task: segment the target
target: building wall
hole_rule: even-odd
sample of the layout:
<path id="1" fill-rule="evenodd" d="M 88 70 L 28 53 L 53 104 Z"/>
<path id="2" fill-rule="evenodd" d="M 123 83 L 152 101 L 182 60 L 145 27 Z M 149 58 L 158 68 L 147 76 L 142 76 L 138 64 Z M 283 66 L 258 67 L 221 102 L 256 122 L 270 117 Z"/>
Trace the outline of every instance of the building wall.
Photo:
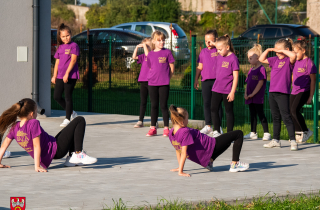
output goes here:
<path id="1" fill-rule="evenodd" d="M 320 12 L 320 0 L 307 0 L 307 18 L 309 18 L 309 22 L 308 20 L 307 25 L 309 26 L 318 33 L 320 34 L 320 18 L 319 20 L 318 15 Z"/>
<path id="2" fill-rule="evenodd" d="M 32 47 L 33 41 L 33 0 L 9 0 L 11 1 L 2 0 L 0 10 L 0 26 L 1 30 L 0 37 L 0 44 L 1 48 L 0 53 L 0 113 L 23 98 L 32 98 L 32 55 L 33 51 Z M 50 78 L 51 74 L 50 69 L 50 42 L 51 4 L 51 0 L 40 0 L 40 50 L 39 54 L 40 79 L 40 96 L 40 105 L 46 109 L 46 114 L 50 116 L 51 110 L 51 103 Z M 17 62 L 17 46 L 26 46 L 28 49 L 28 56 L 27 62 Z"/>
<path id="3" fill-rule="evenodd" d="M 207 12 L 205 11 L 211 12 L 215 12 L 216 10 L 216 0 L 179 0 L 180 4 L 181 2 L 182 10 L 186 11 L 190 11 L 191 10 L 194 12 Z"/>
<path id="4" fill-rule="evenodd" d="M 89 9 L 89 7 L 81 6 L 71 5 L 67 5 L 68 9 L 70 9 L 74 11 L 76 18 L 77 22 L 80 24 L 86 25 L 87 24 L 87 20 L 85 16 L 85 14 Z"/>

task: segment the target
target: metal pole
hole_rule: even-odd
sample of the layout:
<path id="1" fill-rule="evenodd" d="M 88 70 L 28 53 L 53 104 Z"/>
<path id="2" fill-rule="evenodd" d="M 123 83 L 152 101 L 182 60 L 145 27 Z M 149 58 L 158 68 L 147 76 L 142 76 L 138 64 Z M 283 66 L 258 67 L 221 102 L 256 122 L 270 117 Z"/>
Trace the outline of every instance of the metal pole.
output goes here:
<path id="1" fill-rule="evenodd" d="M 256 0 L 258 3 L 260 7 L 263 11 L 268 20 L 271 25 L 272 23 L 272 22 L 264 9 L 259 0 Z"/>
<path id="2" fill-rule="evenodd" d="M 88 62 L 89 62 L 88 75 L 87 79 L 88 85 L 88 112 L 92 112 L 93 111 L 92 108 L 92 66 L 93 48 L 93 42 L 92 44 L 93 38 L 92 40 L 93 36 L 92 34 L 89 34 L 89 39 L 88 41 L 89 45 Z"/>
<path id="3" fill-rule="evenodd" d="M 276 0 L 275 9 L 275 24 L 277 24 L 277 10 L 278 4 L 278 0 Z"/>
<path id="4" fill-rule="evenodd" d="M 109 40 L 109 87 L 111 90 L 111 69 L 112 65 L 111 67 L 112 61 L 112 38 L 110 35 Z"/>
<path id="5" fill-rule="evenodd" d="M 318 142 L 318 137 L 319 133 L 318 128 L 319 130 L 319 115 L 318 117 L 319 109 L 319 35 L 316 35 L 314 41 L 314 63 L 317 69 L 316 80 L 315 84 L 316 88 L 315 86 L 314 103 L 314 108 L 313 112 L 314 116 L 314 127 L 313 125 L 314 131 L 314 143 Z"/>
<path id="6" fill-rule="evenodd" d="M 195 89 L 193 84 L 195 79 L 196 67 L 196 35 L 192 35 L 191 46 L 191 53 L 192 57 L 191 62 L 191 79 L 190 83 L 191 87 L 191 114 L 190 118 L 193 119 L 194 119 L 195 101 Z"/>
<path id="7" fill-rule="evenodd" d="M 246 26 L 248 30 L 249 28 L 249 0 L 247 0 L 247 15 Z"/>

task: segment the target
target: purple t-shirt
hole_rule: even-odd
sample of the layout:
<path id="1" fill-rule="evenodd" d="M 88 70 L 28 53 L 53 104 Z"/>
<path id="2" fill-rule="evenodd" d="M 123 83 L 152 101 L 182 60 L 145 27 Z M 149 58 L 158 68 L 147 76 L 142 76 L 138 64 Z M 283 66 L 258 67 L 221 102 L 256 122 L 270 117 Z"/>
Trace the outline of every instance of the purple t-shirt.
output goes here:
<path id="1" fill-rule="evenodd" d="M 140 73 L 139 75 L 138 82 L 147 82 L 148 80 L 148 76 L 149 70 L 147 62 L 147 56 L 144 55 L 146 54 L 142 54 L 138 56 L 137 64 L 138 62 L 138 64 L 142 64 L 141 67 Z"/>
<path id="2" fill-rule="evenodd" d="M 169 64 L 175 62 L 175 61 L 172 54 L 170 50 L 164 48 L 157 52 L 153 51 L 149 52 L 147 58 L 147 63 L 150 70 L 148 76 L 148 85 L 151 86 L 160 86 L 169 85 L 170 81 L 170 68 Z"/>
<path id="3" fill-rule="evenodd" d="M 315 74 L 317 73 L 317 69 L 313 62 L 310 58 L 305 58 L 307 59 L 296 61 L 295 63 L 293 71 L 293 81 L 292 90 L 291 94 L 295 95 L 301 92 L 305 92 L 310 90 L 310 86 L 311 82 L 310 74 Z"/>
<path id="4" fill-rule="evenodd" d="M 32 158 L 34 158 L 33 143 L 33 139 L 37 137 L 38 136 L 40 136 L 40 144 L 41 148 L 40 165 L 44 168 L 48 168 L 52 161 L 56 153 L 57 149 L 56 139 L 53 137 L 47 134 L 42 128 L 39 121 L 35 119 L 31 119 L 31 120 L 26 121 L 22 127 L 20 127 L 20 121 L 16 123 L 14 127 L 11 128 L 9 134 L 6 136 L 10 139 L 15 139 L 20 146 L 27 151 Z"/>
<path id="5" fill-rule="evenodd" d="M 245 101 L 245 104 L 251 104 L 249 103 L 259 104 L 263 104 L 264 102 L 264 98 L 266 86 L 266 81 L 267 77 L 266 70 L 262 64 L 261 66 L 260 66 L 254 70 L 252 70 L 253 68 L 250 69 L 246 80 L 247 86 L 247 95 L 249 95 L 253 92 L 257 85 L 260 80 L 264 80 L 263 86 L 261 88 L 258 93 L 254 95 L 255 96 Z"/>
<path id="6" fill-rule="evenodd" d="M 199 164 L 204 167 L 205 167 L 209 164 L 211 156 L 212 156 L 216 142 L 216 139 L 203 134 L 198 130 L 186 127 L 182 128 L 180 128 L 173 136 L 173 131 L 174 129 L 172 128 L 169 133 L 169 139 L 174 148 L 181 153 L 182 146 L 188 146 L 187 151 L 187 158 L 192 161 Z"/>
<path id="7" fill-rule="evenodd" d="M 215 67 L 216 69 L 216 80 L 213 86 L 212 91 L 223 94 L 228 94 L 231 92 L 233 81 L 233 71 L 239 71 L 239 63 L 238 59 L 235 54 L 231 53 L 233 54 L 224 57 L 220 55 L 217 56 L 216 61 Z"/>
<path id="8" fill-rule="evenodd" d="M 80 52 L 80 50 L 77 44 L 73 42 L 69 42 L 71 43 L 60 45 L 56 52 L 54 56 L 54 58 L 59 59 L 59 61 L 57 79 L 63 79 L 63 77 L 65 74 L 68 68 L 71 61 L 71 54 L 73 54 L 79 56 Z M 79 75 L 78 63 L 76 62 L 73 68 L 69 74 L 69 77 L 67 78 L 74 79 L 78 79 L 80 78 Z"/>
<path id="9" fill-rule="evenodd" d="M 200 52 L 200 54 L 198 59 L 198 63 L 202 63 L 203 64 L 203 68 L 201 72 L 201 81 L 204 81 L 210 79 L 216 79 L 216 74 L 214 66 L 215 62 L 216 64 L 216 59 L 219 54 L 218 53 L 216 48 L 211 49 L 205 48 Z"/>
<path id="10" fill-rule="evenodd" d="M 277 92 L 281 93 L 290 94 L 291 84 L 291 78 L 292 72 L 294 65 L 293 66 L 290 62 L 290 58 L 289 57 L 285 57 L 285 58 L 280 60 L 277 56 L 273 57 L 268 58 L 269 65 L 271 69 L 270 83 L 270 87 L 269 92 Z"/>

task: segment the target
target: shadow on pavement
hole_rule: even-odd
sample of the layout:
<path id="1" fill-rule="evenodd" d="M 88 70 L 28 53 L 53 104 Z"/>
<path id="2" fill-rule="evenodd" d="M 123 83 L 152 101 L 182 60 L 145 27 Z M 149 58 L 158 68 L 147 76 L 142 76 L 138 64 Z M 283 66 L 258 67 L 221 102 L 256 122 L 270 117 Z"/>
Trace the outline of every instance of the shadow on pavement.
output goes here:
<path id="1" fill-rule="evenodd" d="M 16 152 L 11 152 L 11 156 L 8 158 L 15 158 L 23 156 L 29 156 L 29 154 L 25 151 L 18 151 Z"/>
<path id="2" fill-rule="evenodd" d="M 107 168 L 111 168 L 118 165 L 124 165 L 136 163 L 146 162 L 164 160 L 162 159 L 154 159 L 146 158 L 142 156 L 130 156 L 128 157 L 107 158 L 98 158 L 98 160 L 95 164 L 83 166 L 81 167 L 86 168 L 91 168 L 96 169 Z M 64 167 L 64 163 L 57 165 L 49 168 L 52 169 L 62 168 Z"/>
<path id="3" fill-rule="evenodd" d="M 124 121 L 120 121 L 108 122 L 95 123 L 91 124 L 87 124 L 87 126 L 101 125 L 116 124 L 132 123 L 135 123 L 139 120 L 128 120 Z M 151 122 L 151 120 L 149 119 L 145 119 L 144 122 Z"/>

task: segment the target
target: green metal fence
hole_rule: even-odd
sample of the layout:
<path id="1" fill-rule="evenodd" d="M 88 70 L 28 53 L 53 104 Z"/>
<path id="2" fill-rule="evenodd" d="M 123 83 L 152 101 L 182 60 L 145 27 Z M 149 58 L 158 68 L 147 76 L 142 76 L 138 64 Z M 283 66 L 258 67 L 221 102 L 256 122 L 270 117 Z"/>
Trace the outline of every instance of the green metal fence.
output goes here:
<path id="1" fill-rule="evenodd" d="M 140 98 L 138 78 L 140 70 L 140 65 L 130 59 L 134 48 L 141 41 L 133 41 L 127 42 L 109 39 L 102 41 L 90 40 L 76 41 L 80 48 L 80 55 L 78 59 L 80 74 L 80 79 L 76 84 L 73 96 L 74 110 L 102 113 L 134 115 L 139 115 Z M 204 120 L 203 103 L 201 91 L 201 82 L 199 90 L 194 89 L 193 84 L 197 64 L 196 61 L 200 52 L 205 46 L 204 40 L 198 40 L 196 36 L 192 36 L 191 42 L 178 48 L 176 43 L 166 43 L 166 46 L 171 49 L 176 60 L 175 65 L 175 72 L 170 82 L 170 91 L 168 104 L 174 104 L 186 108 L 190 114 L 190 119 Z M 240 63 L 239 83 L 234 104 L 235 121 L 235 125 L 234 129 L 239 129 L 246 133 L 250 132 L 250 116 L 248 107 L 245 103 L 244 96 L 245 84 L 245 80 L 250 67 L 248 62 L 246 53 L 257 40 L 235 41 L 233 42 L 236 53 Z M 319 85 L 317 81 L 316 93 L 312 104 L 304 106 L 302 111 L 309 129 L 314 131 L 314 142 L 318 141 L 319 117 Z M 319 38 L 317 37 L 310 41 L 310 54 L 319 70 Z M 267 87 L 264 106 L 266 116 L 268 120 L 270 133 L 273 134 L 272 119 L 268 101 L 268 87 Z M 264 49 L 274 46 L 275 40 L 264 40 L 260 42 Z M 54 99 L 53 95 L 54 91 L 54 85 L 51 86 L 52 94 L 52 109 L 62 109 Z M 285 125 L 282 124 L 281 135 L 281 139 L 289 139 Z M 149 99 L 145 116 L 150 116 L 150 103 Z M 226 132 L 226 117 L 223 115 L 222 126 Z M 259 137 L 263 135 L 262 126 L 258 125 L 258 131 Z M 270 73 L 270 68 L 266 66 L 267 72 L 269 81 Z M 54 65 L 54 59 L 52 59 L 52 73 Z M 316 78 L 319 82 L 319 71 Z M 139 55 L 144 51 L 138 51 Z"/>

